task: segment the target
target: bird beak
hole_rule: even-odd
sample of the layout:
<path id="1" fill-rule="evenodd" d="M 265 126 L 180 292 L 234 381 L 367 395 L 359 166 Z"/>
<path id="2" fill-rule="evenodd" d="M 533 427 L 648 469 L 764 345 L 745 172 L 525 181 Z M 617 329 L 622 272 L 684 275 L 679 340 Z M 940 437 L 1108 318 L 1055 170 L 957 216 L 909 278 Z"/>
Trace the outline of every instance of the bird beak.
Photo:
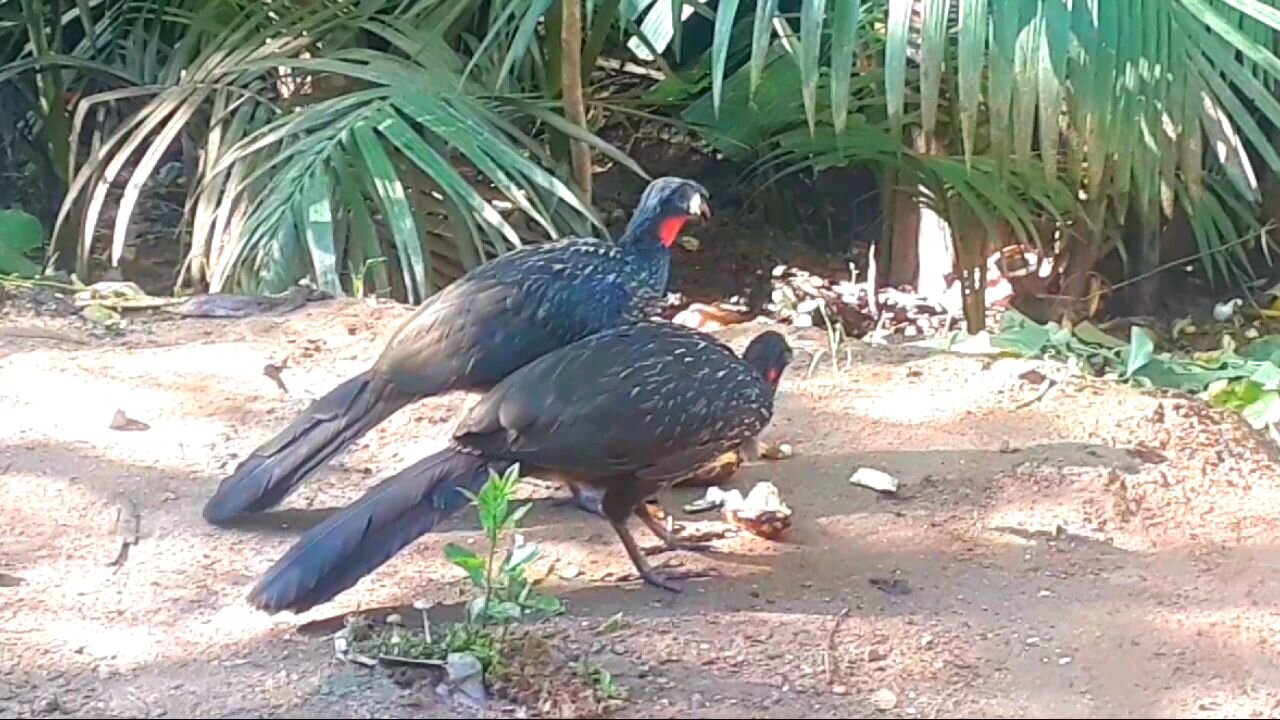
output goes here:
<path id="1" fill-rule="evenodd" d="M 711 219 L 711 210 L 704 196 L 700 193 L 695 193 L 690 199 L 688 209 L 688 214 L 693 217 L 698 217 L 704 220 Z"/>

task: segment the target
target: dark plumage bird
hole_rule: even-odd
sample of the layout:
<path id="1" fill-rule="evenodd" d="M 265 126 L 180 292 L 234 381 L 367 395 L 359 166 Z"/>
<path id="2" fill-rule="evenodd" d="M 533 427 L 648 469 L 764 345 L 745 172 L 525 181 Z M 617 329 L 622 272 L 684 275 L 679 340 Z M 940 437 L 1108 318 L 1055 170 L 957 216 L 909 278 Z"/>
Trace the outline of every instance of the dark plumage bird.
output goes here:
<path id="1" fill-rule="evenodd" d="M 336 597 L 469 501 L 459 488 L 478 493 L 492 471 L 500 474 L 519 462 L 522 474 L 556 480 L 601 495 L 601 513 L 611 523 L 642 579 L 673 592 L 679 589 L 650 568 L 626 525 L 634 514 L 670 548 L 676 541 L 643 507 L 644 501 L 666 485 L 677 482 L 720 454 L 753 442 L 771 420 L 776 386 L 791 357 L 791 349 L 782 335 L 769 330 L 753 338 L 741 358 L 711 335 L 669 323 L 645 321 L 603 332 L 545 355 L 526 365 L 489 390 L 460 422 L 448 446 L 378 484 L 357 501 L 310 530 L 264 575 L 248 597 L 253 606 L 271 612 L 301 612 Z"/>
<path id="2" fill-rule="evenodd" d="M 653 181 L 644 192 L 628 226 L 616 244 L 591 237 L 573 238 L 515 250 L 478 267 L 430 298 L 397 330 L 373 367 L 344 382 L 319 399 L 276 436 L 259 447 L 223 480 L 202 511 L 207 521 L 217 525 L 275 507 L 310 474 L 359 437 L 403 407 L 422 398 L 458 390 L 483 392 L 534 359 L 594 333 L 656 314 L 664 298 L 669 275 L 670 249 L 688 219 L 710 216 L 705 187 L 685 179 L 666 177 Z"/>

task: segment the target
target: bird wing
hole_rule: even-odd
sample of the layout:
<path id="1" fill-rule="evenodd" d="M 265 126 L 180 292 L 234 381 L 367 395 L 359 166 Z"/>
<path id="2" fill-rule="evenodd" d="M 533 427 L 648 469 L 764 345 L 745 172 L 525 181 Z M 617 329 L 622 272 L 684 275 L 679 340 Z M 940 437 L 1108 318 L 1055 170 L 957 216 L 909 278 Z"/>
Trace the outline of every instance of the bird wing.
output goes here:
<path id="1" fill-rule="evenodd" d="M 526 465 L 599 477 L 628 474 L 662 480 L 676 478 L 758 433 L 769 421 L 773 401 L 752 369 L 712 336 L 667 323 L 645 322 L 601 333 L 539 358 L 502 381 L 477 403 L 455 432 L 455 442 L 491 457 L 520 462 Z"/>
<path id="2" fill-rule="evenodd" d="M 612 324 L 626 310 L 627 294 L 619 278 L 622 263 L 615 252 L 596 241 L 576 239 L 515 251 L 494 260 L 435 294 L 401 326 L 378 361 L 378 371 L 403 391 L 432 394 L 460 386 L 491 386 L 515 369 L 552 350 Z"/>

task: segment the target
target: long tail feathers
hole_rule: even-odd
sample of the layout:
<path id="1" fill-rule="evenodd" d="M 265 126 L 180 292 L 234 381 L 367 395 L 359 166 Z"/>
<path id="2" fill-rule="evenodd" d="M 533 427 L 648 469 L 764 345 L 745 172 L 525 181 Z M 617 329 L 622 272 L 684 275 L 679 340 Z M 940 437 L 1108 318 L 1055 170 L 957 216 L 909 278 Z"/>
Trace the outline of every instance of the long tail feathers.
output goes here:
<path id="1" fill-rule="evenodd" d="M 417 397 L 405 393 L 365 372 L 346 381 L 316 401 L 284 430 L 258 448 L 224 479 L 203 509 L 204 519 L 213 524 L 224 524 L 244 515 L 265 511 L 279 504 L 309 475 L 349 444 Z"/>
<path id="2" fill-rule="evenodd" d="M 349 588 L 469 501 L 459 488 L 478 493 L 488 478 L 489 463 L 484 459 L 445 448 L 381 482 L 353 504 L 337 512 L 308 532 L 264 574 L 247 598 L 252 605 L 273 614 L 285 610 L 300 613 L 329 600 Z"/>

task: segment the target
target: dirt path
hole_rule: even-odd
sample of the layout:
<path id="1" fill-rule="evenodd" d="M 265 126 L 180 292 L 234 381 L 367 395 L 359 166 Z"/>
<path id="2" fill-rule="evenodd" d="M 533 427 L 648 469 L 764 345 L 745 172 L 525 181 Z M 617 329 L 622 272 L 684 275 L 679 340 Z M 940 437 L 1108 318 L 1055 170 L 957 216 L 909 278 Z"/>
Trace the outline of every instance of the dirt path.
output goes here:
<path id="1" fill-rule="evenodd" d="M 717 542 L 715 555 L 677 554 L 688 565 L 717 568 L 723 577 L 692 582 L 681 597 L 606 579 L 631 568 L 608 526 L 577 511 L 540 504 L 524 523 L 553 568 L 546 588 L 568 601 L 568 613 L 551 624 L 559 644 L 609 668 L 631 697 L 617 714 L 636 717 L 1089 716 L 1274 716 L 1280 709 L 1280 669 L 1273 658 L 1280 582 L 1279 475 L 1275 458 L 1242 422 L 1189 401 L 1072 379 L 1058 365 L 863 348 L 848 371 L 834 375 L 827 364 L 805 379 L 806 351 L 782 386 L 780 410 L 767 438 L 793 443 L 796 457 L 743 468 L 734 486 L 772 478 L 796 513 L 795 525 L 780 543 L 742 536 Z M 300 624 L 360 609 L 403 606 L 420 597 L 448 605 L 468 596 L 463 576 L 440 557 L 443 544 L 476 538 L 474 515 L 462 513 L 332 603 L 301 617 L 268 618 L 241 601 L 250 584 L 322 510 L 349 502 L 376 480 L 440 445 L 466 397 L 423 402 L 385 423 L 291 498 L 263 527 L 233 531 L 205 526 L 199 508 L 225 471 L 315 397 L 371 361 L 406 309 L 348 301 L 316 304 L 283 318 L 226 321 L 154 320 L 86 345 L 0 333 L 0 712 L 7 716 L 160 717 L 453 716 L 422 683 L 406 688 L 387 673 L 338 662 L 322 633 L 298 633 Z M 859 465 L 888 470 L 904 483 L 898 497 L 877 495 L 845 481 Z M 109 428 L 117 409 L 150 427 L 136 432 Z M 285 392 L 262 373 L 264 365 L 286 361 Z M 602 639 L 591 630 L 620 612 L 623 630 Z M 5 322 L 82 331 L 59 320 L 9 318 Z M 665 502 L 674 511 L 698 491 L 683 489 Z M 737 328 L 727 335 L 739 348 L 756 328 Z"/>

